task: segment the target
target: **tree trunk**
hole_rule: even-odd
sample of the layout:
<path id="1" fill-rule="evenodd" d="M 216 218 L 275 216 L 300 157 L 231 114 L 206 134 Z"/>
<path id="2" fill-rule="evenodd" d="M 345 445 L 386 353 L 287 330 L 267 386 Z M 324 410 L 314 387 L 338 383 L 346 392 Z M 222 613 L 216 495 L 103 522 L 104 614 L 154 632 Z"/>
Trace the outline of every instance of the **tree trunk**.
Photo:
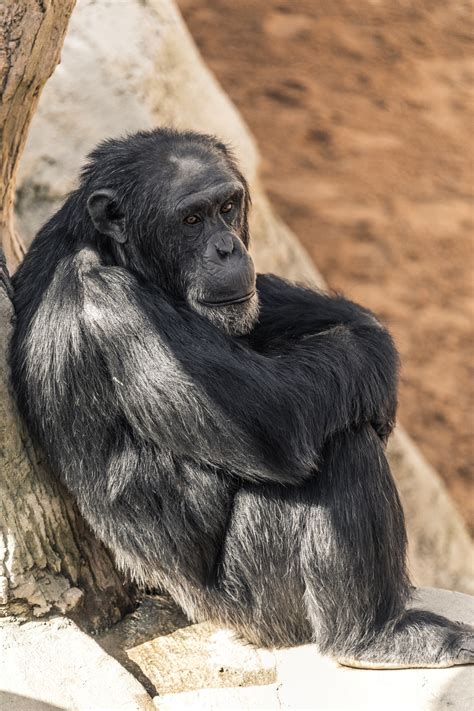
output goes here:
<path id="1" fill-rule="evenodd" d="M 3 0 L 0 6 L 0 163 L 1 167 L 0 190 L 0 243 L 4 249 L 9 267 L 13 268 L 21 259 L 24 253 L 24 247 L 14 228 L 13 219 L 13 208 L 16 170 L 26 140 L 28 129 L 42 89 L 58 62 L 69 18 L 76 0 Z"/>
<path id="2" fill-rule="evenodd" d="M 67 494 L 46 469 L 40 453 L 32 444 L 21 423 L 9 391 L 8 350 L 13 318 L 10 285 L 6 265 L 0 252 L 0 616 L 13 615 L 21 617 L 41 616 L 51 611 L 67 613 L 90 629 L 113 624 L 133 603 L 132 591 L 125 587 L 107 551 L 95 539 Z M 0 190 L 0 238 L 11 267 L 21 259 L 23 251 L 21 241 L 15 234 L 13 223 L 13 205 L 16 169 L 41 89 L 58 62 L 67 24 L 76 0 L 6 0 L 0 9 L 0 149 L 1 167 Z"/>

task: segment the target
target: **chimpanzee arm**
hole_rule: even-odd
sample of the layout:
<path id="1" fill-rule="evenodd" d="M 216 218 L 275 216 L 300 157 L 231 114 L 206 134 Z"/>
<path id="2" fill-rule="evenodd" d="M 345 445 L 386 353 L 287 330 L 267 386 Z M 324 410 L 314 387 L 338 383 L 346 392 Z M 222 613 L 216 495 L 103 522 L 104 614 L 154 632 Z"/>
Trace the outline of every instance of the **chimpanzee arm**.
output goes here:
<path id="1" fill-rule="evenodd" d="M 260 301 L 260 315 L 258 323 L 249 337 L 250 345 L 259 352 L 269 355 L 292 354 L 296 359 L 303 343 L 305 348 L 312 343 L 316 354 L 319 347 L 316 337 L 331 329 L 341 326 L 349 329 L 353 343 L 364 362 L 362 373 L 363 382 L 359 394 L 367 401 L 361 403 L 361 411 L 366 414 L 371 412 L 370 420 L 379 435 L 386 439 L 394 427 L 397 403 L 398 357 L 392 338 L 371 312 L 338 295 L 330 295 L 288 282 L 273 275 L 258 275 L 257 285 Z"/>
<path id="2" fill-rule="evenodd" d="M 118 415 L 126 420 L 135 435 L 178 454 L 202 461 L 251 480 L 268 480 L 297 483 L 317 470 L 318 458 L 325 441 L 333 433 L 374 417 L 384 396 L 383 385 L 376 378 L 376 367 L 371 365 L 350 329 L 342 327 L 331 329 L 314 339 L 302 340 L 297 349 L 268 356 L 258 353 L 224 334 L 188 308 L 178 308 L 165 297 L 138 284 L 130 272 L 114 267 L 96 267 L 83 276 L 84 302 L 82 331 L 85 346 L 102 365 L 108 381 L 99 385 L 104 411 L 110 415 L 119 409 Z"/>

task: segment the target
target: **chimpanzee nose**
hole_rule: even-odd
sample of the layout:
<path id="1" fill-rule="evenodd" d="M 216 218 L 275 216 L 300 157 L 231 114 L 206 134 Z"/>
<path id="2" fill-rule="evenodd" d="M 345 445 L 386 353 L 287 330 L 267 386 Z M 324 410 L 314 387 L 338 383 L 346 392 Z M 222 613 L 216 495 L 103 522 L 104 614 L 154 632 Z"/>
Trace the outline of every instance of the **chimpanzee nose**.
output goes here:
<path id="1" fill-rule="evenodd" d="M 234 240 L 232 235 L 224 233 L 217 238 L 214 243 L 215 248 L 218 254 L 221 258 L 225 258 L 233 253 L 235 249 L 235 245 Z"/>

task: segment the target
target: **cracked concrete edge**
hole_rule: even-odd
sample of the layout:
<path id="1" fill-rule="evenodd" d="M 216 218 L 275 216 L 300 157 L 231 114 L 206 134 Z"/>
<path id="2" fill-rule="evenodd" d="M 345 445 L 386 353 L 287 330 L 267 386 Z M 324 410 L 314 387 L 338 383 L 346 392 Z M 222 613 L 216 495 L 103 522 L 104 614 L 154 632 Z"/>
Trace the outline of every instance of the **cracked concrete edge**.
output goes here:
<path id="1" fill-rule="evenodd" d="M 0 707 L 13 711 L 30 711 L 34 709 L 67 709 L 78 711 L 157 711 L 150 696 L 134 676 L 127 671 L 98 645 L 94 639 L 83 632 L 70 620 L 60 617 L 53 617 L 48 619 L 21 624 L 12 618 L 0 620 Z"/>

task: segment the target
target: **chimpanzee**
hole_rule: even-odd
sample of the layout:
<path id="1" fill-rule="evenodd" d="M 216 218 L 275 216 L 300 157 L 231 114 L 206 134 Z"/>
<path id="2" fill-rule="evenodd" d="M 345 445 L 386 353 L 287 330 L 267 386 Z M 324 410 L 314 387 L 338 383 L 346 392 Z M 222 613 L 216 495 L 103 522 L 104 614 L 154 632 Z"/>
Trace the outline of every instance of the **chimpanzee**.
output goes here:
<path id="1" fill-rule="evenodd" d="M 412 594 L 405 565 L 406 537 L 402 509 L 383 449 L 396 411 L 397 357 L 391 337 L 370 312 L 345 299 L 298 286 L 271 275 L 256 275 L 249 251 L 249 189 L 228 148 L 212 136 L 158 129 L 103 143 L 92 152 L 76 189 L 39 233 L 13 279 L 16 325 L 11 348 L 12 382 L 22 414 L 53 468 L 74 496 L 86 520 L 114 554 L 118 565 L 144 586 L 166 589 L 192 620 L 212 619 L 233 627 L 257 645 L 283 646 L 312 641 L 343 664 L 368 667 L 447 666 L 474 660 L 473 629 L 423 610 L 405 608 Z"/>

